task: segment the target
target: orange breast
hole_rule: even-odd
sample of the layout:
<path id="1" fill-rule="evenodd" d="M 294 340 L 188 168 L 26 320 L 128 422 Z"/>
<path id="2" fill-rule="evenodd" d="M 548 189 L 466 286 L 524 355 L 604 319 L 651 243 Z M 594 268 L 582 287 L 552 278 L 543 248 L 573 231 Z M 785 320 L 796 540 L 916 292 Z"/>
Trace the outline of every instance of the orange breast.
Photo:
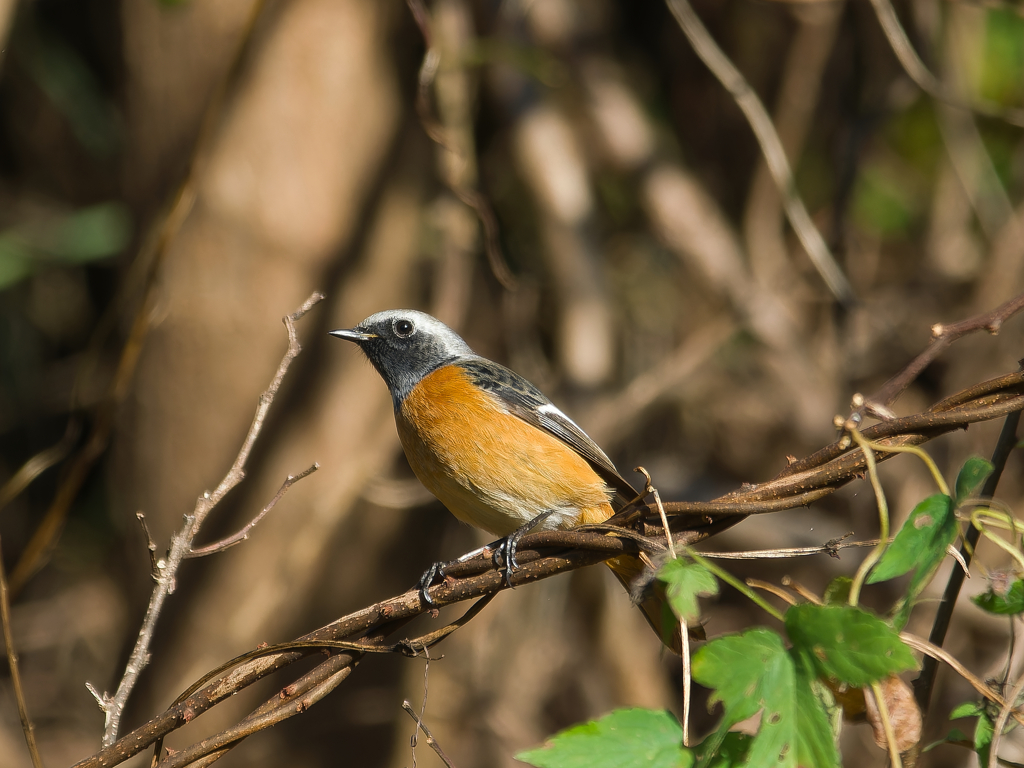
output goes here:
<path id="1" fill-rule="evenodd" d="M 447 365 L 426 376 L 405 399 L 395 417 L 399 435 L 409 461 L 417 477 L 459 519 L 498 536 L 507 535 L 542 512 L 556 510 L 539 528 L 571 528 L 581 524 L 603 521 L 612 515 L 609 489 L 585 459 L 559 439 L 505 411 L 498 399 L 476 388 L 457 365 Z"/>

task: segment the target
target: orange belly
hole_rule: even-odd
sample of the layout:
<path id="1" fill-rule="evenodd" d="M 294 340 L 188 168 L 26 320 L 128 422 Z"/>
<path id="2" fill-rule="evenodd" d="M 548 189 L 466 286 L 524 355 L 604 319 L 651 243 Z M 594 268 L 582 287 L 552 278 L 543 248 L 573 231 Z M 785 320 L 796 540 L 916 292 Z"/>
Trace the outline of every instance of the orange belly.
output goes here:
<path id="1" fill-rule="evenodd" d="M 611 515 L 610 490 L 586 460 L 559 439 L 505 411 L 496 398 L 476 388 L 457 365 L 447 365 L 425 376 L 405 399 L 396 415 L 398 432 L 411 467 L 421 482 L 459 519 L 498 536 L 506 536 L 544 511 L 555 511 L 538 529 L 570 528 L 607 519 Z"/>

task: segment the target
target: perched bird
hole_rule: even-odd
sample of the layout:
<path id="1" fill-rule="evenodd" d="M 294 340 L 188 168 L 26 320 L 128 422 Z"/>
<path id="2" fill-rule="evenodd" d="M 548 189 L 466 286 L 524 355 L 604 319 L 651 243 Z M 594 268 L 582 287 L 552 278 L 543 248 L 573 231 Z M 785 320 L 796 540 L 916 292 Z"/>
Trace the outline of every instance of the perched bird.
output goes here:
<path id="1" fill-rule="evenodd" d="M 504 556 L 507 569 L 515 569 L 515 547 L 518 537 L 530 530 L 570 529 L 580 525 L 602 522 L 639 496 L 599 446 L 532 384 L 508 368 L 475 354 L 463 339 L 435 317 L 413 310 L 388 310 L 371 315 L 353 328 L 330 331 L 331 335 L 357 343 L 387 384 L 392 397 L 398 434 L 414 474 L 458 519 L 505 539 Z M 627 589 L 644 568 L 636 557 L 621 556 L 607 562 Z M 640 603 L 649 622 L 660 636 L 665 625 L 660 600 L 649 597 Z M 439 570 L 429 569 L 420 584 L 428 601 L 427 589 Z"/>

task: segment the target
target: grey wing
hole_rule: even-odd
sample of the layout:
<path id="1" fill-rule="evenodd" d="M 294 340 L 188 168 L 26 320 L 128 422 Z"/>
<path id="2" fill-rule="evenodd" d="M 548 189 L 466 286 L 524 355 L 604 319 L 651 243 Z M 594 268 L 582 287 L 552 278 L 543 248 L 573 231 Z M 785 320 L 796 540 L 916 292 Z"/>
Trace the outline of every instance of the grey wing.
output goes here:
<path id="1" fill-rule="evenodd" d="M 476 385 L 498 397 L 511 413 L 524 421 L 553 435 L 570 446 L 593 466 L 595 470 L 616 493 L 612 506 L 619 508 L 636 497 L 637 493 L 627 481 L 621 477 L 614 465 L 600 447 L 573 421 L 560 410 L 539 390 L 524 378 L 507 368 L 484 358 L 471 358 L 457 361 L 457 365 L 464 369 Z"/>

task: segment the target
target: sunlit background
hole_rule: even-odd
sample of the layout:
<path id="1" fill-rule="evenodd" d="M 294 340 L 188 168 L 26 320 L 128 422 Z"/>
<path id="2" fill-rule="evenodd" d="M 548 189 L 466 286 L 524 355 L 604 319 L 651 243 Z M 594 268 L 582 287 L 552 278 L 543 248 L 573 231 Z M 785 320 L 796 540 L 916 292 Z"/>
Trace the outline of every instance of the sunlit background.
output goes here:
<path id="1" fill-rule="evenodd" d="M 355 349 L 325 335 L 383 308 L 426 309 L 460 331 L 477 352 L 505 363 L 541 387 L 605 448 L 624 474 L 643 464 L 666 499 L 710 499 L 747 482 L 759 482 L 834 439 L 833 415 L 848 412 L 852 394 L 872 392 L 928 344 L 931 325 L 982 313 L 1024 289 L 1024 20 L 1020 3 L 907 0 L 895 8 L 922 60 L 962 104 L 986 104 L 984 116 L 926 96 L 901 67 L 868 2 L 696 1 L 696 13 L 765 103 L 796 173 L 797 190 L 857 297 L 844 307 L 831 294 L 787 222 L 782 203 L 744 114 L 696 55 L 666 7 L 658 2 L 427 0 L 437 71 L 419 91 L 425 37 L 399 0 L 189 0 L 4 0 L 0 8 L 0 410 L 0 482 L 44 450 L 50 466 L 0 511 L 1 553 L 14 590 L 14 628 L 31 712 L 47 766 L 68 765 L 98 750 L 103 718 L 84 684 L 114 690 L 152 588 L 140 510 L 161 550 L 200 494 L 225 476 L 287 343 L 281 320 L 317 288 L 328 298 L 298 324 L 304 351 L 291 370 L 239 487 L 211 518 L 204 541 L 233 532 L 269 501 L 285 477 L 320 462 L 238 548 L 186 565 L 159 624 L 153 658 L 129 704 L 124 732 L 160 711 L 202 673 L 262 642 L 282 642 L 412 585 L 426 566 L 483 543 L 418 486 L 399 451 L 387 389 Z M 605 569 L 594 568 L 501 594 L 481 616 L 437 648 L 426 676 L 422 659 L 367 658 L 339 690 L 304 715 L 248 740 L 224 760 L 231 766 L 408 766 L 413 725 L 399 705 L 426 701 L 424 720 L 459 768 L 514 765 L 512 756 L 561 728 L 623 705 L 679 708 L 681 673 Z M 750 519 L 704 547 L 727 550 L 818 545 L 852 530 L 859 539 L 878 535 L 872 492 L 863 481 L 807 509 Z M 997 335 L 960 340 L 893 407 L 906 415 L 979 381 L 1013 370 L 1024 353 L 1024 321 L 1016 317 Z M 999 675 L 1009 628 L 963 601 L 948 648 L 981 677 Z M 831 576 L 852 572 L 861 555 L 847 549 L 842 558 L 743 564 L 734 571 L 776 582 L 786 573 L 819 594 Z M 885 464 L 882 477 L 897 521 L 934 488 L 921 462 L 900 457 Z M 235 721 L 292 678 L 279 678 L 212 711 L 167 742 L 178 749 Z M 949 478 L 970 454 L 990 455 L 999 422 L 946 436 L 928 447 Z M 29 766 L 6 666 L 0 676 L 0 766 Z M 772 620 L 734 592 L 706 604 L 711 636 Z M 942 738 L 950 708 L 974 694 L 943 672 L 924 742 Z M 885 764 L 863 724 L 843 734 L 847 765 Z M 1012 457 L 997 495 L 1019 510 L 1024 486 L 1019 455 Z M 949 745 L 927 755 L 929 766 L 969 765 L 970 752 Z M 911 626 L 926 635 L 932 609 L 923 605 Z M 980 557 L 990 569 L 1008 565 L 993 546 Z M 865 599 L 883 610 L 892 597 L 878 586 Z M 440 764 L 421 744 L 417 764 Z M 699 705 L 697 730 L 710 726 Z"/>

